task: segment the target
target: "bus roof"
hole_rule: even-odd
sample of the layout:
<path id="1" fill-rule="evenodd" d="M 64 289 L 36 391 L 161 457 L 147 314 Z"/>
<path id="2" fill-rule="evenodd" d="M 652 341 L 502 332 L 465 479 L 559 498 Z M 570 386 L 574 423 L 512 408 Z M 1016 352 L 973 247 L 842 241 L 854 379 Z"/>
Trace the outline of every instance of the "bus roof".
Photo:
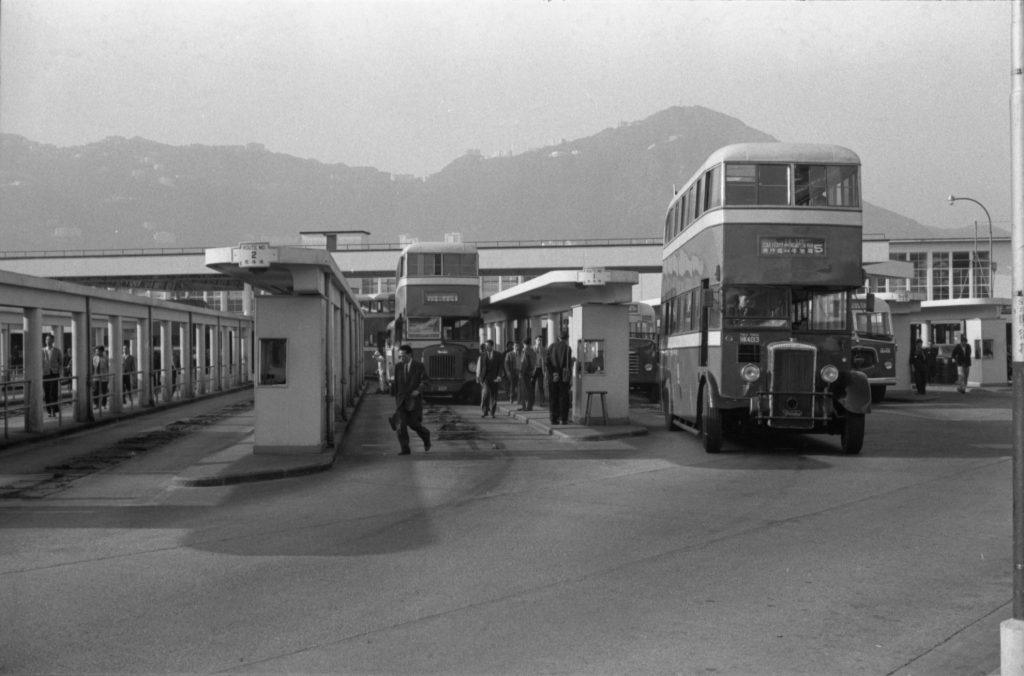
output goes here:
<path id="1" fill-rule="evenodd" d="M 837 145 L 821 144 L 766 142 L 768 143 L 743 143 L 728 145 L 714 151 L 684 185 L 688 186 L 711 167 L 726 162 L 783 162 L 837 164 L 860 164 L 860 157 L 850 149 Z"/>

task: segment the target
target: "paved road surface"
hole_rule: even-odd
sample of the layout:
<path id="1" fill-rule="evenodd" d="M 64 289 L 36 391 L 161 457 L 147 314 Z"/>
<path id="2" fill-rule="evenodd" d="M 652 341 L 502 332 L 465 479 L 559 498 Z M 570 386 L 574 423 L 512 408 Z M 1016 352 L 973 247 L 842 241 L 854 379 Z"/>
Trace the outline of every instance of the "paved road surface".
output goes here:
<path id="1" fill-rule="evenodd" d="M 649 436 L 570 444 L 509 418 L 479 420 L 473 407 L 433 407 L 429 424 L 434 429 L 457 418 L 430 453 L 401 457 L 384 420 L 387 398 L 367 396 L 347 435 L 344 453 L 328 472 L 292 479 L 224 487 L 183 488 L 174 484 L 176 442 L 82 478 L 44 499 L 0 500 L 0 604 L 6 618 L 0 636 L 0 673 L 119 673 L 624 674 L 985 674 L 998 667 L 998 634 L 989 629 L 1007 616 L 1010 593 L 1009 394 L 981 392 L 883 404 L 872 415 L 863 455 L 843 456 L 834 437 L 766 449 L 731 439 L 720 456 L 707 456 L 690 434 L 658 430 L 656 410 L 635 413 L 653 426 Z M 245 432 L 228 419 L 208 429 L 224 443 Z"/>

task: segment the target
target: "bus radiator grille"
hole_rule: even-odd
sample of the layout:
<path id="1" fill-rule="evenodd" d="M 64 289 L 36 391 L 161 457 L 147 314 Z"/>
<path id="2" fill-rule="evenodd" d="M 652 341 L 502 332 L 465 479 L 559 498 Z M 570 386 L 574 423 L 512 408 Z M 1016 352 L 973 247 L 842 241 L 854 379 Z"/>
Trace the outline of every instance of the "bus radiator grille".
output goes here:
<path id="1" fill-rule="evenodd" d="M 769 367 L 771 374 L 771 393 L 769 405 L 770 425 L 777 428 L 802 429 L 813 427 L 814 421 L 814 394 L 816 350 L 810 346 L 795 344 L 785 344 L 769 348 Z"/>
<path id="2" fill-rule="evenodd" d="M 628 363 L 629 375 L 637 375 L 639 372 L 639 358 L 636 352 L 630 352 L 628 356 L 629 361 Z"/>
<path id="3" fill-rule="evenodd" d="M 441 380 L 446 379 L 459 379 L 458 361 L 455 355 L 431 355 L 426 358 L 426 370 L 429 378 Z"/>

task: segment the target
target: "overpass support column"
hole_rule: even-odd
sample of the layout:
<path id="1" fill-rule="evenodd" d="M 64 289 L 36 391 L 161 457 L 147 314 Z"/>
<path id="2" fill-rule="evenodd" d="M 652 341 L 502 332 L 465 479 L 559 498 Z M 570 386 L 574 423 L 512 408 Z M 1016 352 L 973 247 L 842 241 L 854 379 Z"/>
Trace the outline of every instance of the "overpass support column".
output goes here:
<path id="1" fill-rule="evenodd" d="M 123 365 L 121 357 L 121 347 L 123 343 L 123 327 L 122 318 L 117 315 L 110 315 L 108 319 L 108 330 L 110 338 L 109 354 L 108 354 L 110 381 L 108 385 L 110 395 L 108 400 L 110 413 L 119 414 L 123 408 L 122 402 L 124 394 L 123 385 Z"/>
<path id="2" fill-rule="evenodd" d="M 207 353 L 206 328 L 204 324 L 200 323 L 194 324 L 196 369 L 196 392 L 200 395 L 205 394 L 207 389 L 207 379 L 206 375 L 207 367 Z"/>
<path id="3" fill-rule="evenodd" d="M 139 407 L 152 406 L 154 402 L 154 394 L 153 390 L 155 375 L 153 371 L 153 347 L 152 322 L 148 317 L 138 322 L 138 343 L 136 355 L 137 366 L 139 371 Z"/>
<path id="4" fill-rule="evenodd" d="M 189 313 L 187 322 L 180 322 L 179 327 L 179 340 L 181 348 L 181 373 L 182 399 L 191 399 L 195 397 L 195 372 L 194 368 L 195 360 L 193 356 L 192 337 L 193 329 L 192 314 Z"/>
<path id="5" fill-rule="evenodd" d="M 90 367 L 89 334 L 89 312 L 73 312 L 71 318 L 71 345 L 74 404 L 74 420 L 80 422 L 88 420 L 91 413 L 89 374 Z"/>
<path id="6" fill-rule="evenodd" d="M 25 429 L 30 432 L 42 431 L 43 425 L 42 349 L 42 308 L 24 308 L 23 314 L 24 332 L 23 344 L 25 377 L 27 383 L 25 421 Z"/>
<path id="7" fill-rule="evenodd" d="M 173 349 L 171 329 L 171 321 L 162 319 L 159 323 L 159 337 L 160 349 L 159 376 L 158 381 L 160 385 L 159 389 L 160 393 L 158 399 L 163 402 L 169 402 L 173 395 Z"/>

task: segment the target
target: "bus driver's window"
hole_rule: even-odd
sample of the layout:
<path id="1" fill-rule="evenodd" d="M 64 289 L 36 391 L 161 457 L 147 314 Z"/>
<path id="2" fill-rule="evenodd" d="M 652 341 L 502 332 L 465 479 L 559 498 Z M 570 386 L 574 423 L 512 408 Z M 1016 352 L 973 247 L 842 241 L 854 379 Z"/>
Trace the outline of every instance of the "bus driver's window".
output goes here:
<path id="1" fill-rule="evenodd" d="M 752 316 L 755 312 L 756 306 L 754 302 L 753 296 L 748 290 L 737 290 L 730 293 L 726 312 L 727 316 L 739 317 Z"/>

